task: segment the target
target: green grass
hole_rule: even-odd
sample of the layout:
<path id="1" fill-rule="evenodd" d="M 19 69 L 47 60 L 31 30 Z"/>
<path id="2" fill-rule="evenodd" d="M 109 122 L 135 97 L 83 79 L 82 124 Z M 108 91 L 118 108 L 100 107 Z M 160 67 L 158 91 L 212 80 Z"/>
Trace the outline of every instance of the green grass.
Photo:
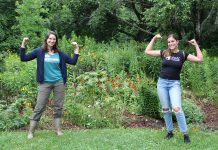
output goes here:
<path id="1" fill-rule="evenodd" d="M 166 131 L 145 128 L 146 129 L 140 128 L 129 128 L 125 129 L 122 128 L 118 129 L 103 129 L 81 130 L 76 129 L 70 130 L 64 130 L 64 135 L 60 137 L 56 136 L 53 131 L 50 130 L 36 131 L 34 139 L 30 140 L 27 140 L 27 132 L 1 132 L 0 137 L 0 149 L 3 150 L 61 150 L 176 150 L 183 150 L 187 149 L 194 150 L 216 150 L 218 147 L 218 132 L 202 131 L 196 131 L 192 130 L 190 133 L 191 139 L 191 144 L 187 145 L 183 143 L 183 139 L 182 135 L 178 132 L 175 133 L 175 137 L 170 140 L 163 139 L 166 133 Z"/>

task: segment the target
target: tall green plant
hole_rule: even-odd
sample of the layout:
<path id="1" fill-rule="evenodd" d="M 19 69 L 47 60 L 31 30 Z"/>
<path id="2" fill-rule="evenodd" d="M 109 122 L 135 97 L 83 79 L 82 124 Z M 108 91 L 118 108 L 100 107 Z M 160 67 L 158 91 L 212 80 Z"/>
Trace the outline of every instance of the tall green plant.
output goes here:
<path id="1" fill-rule="evenodd" d="M 16 55 L 12 54 L 9 55 L 9 56 L 5 58 L 5 68 L 4 72 L 0 73 L 0 80 L 2 95 L 0 95 L 1 100 L 8 104 L 14 103 L 13 102 L 13 97 L 19 95 L 27 99 L 32 102 L 35 100 L 36 92 L 37 92 L 36 87 L 36 65 L 33 64 L 37 63 L 34 61 L 26 63 L 20 61 Z"/>
<path id="2" fill-rule="evenodd" d="M 216 92 L 218 89 L 218 81 L 217 83 L 218 75 L 218 70 L 217 72 L 218 66 L 216 65 L 217 63 L 217 58 L 212 58 L 208 56 L 206 50 L 203 51 L 204 60 L 203 62 L 199 64 L 197 63 L 193 63 L 189 62 L 185 63 L 181 77 L 182 77 L 182 81 L 184 82 L 184 86 L 189 88 L 193 90 L 194 91 L 196 95 L 207 97 L 214 100 L 218 100 L 216 99 L 218 98 Z"/>
<path id="3" fill-rule="evenodd" d="M 157 91 L 152 89 L 154 88 L 148 87 L 149 86 L 145 84 L 143 85 L 142 85 L 139 91 L 140 98 L 139 102 L 141 105 L 141 112 L 144 116 L 145 115 L 156 118 L 160 118 L 160 111 L 159 113 L 160 107 L 159 100 L 156 92 L 154 91 Z"/>
<path id="4" fill-rule="evenodd" d="M 76 124 L 89 128 L 104 127 L 114 127 L 121 124 L 122 118 L 122 114 L 124 110 L 124 103 L 115 95 L 117 94 L 111 95 L 110 92 L 110 88 L 108 82 L 108 76 L 106 71 L 98 71 L 96 72 L 87 72 L 77 77 L 77 82 L 73 84 L 74 87 L 68 87 L 71 88 L 70 93 L 66 97 L 66 107 L 65 116 Z M 76 89 L 72 91 L 72 90 L 72 88 Z"/>

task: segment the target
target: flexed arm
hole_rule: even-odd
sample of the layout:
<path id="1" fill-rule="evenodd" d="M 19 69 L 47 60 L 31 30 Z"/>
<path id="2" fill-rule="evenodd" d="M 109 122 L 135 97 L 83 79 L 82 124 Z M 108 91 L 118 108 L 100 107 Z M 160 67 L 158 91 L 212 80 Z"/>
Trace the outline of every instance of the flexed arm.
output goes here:
<path id="1" fill-rule="evenodd" d="M 72 58 L 67 55 L 65 55 L 66 59 L 66 63 L 76 65 L 78 58 L 80 49 L 79 48 L 79 44 L 78 46 L 77 42 L 72 42 L 72 44 L 74 48 L 74 56 Z"/>
<path id="2" fill-rule="evenodd" d="M 36 51 L 34 50 L 31 52 L 27 54 L 25 52 L 26 48 L 25 48 L 29 40 L 29 38 L 25 37 L 24 37 L 21 45 L 20 52 L 20 57 L 21 61 L 25 61 L 34 60 L 32 59 L 36 58 Z"/>
<path id="3" fill-rule="evenodd" d="M 190 54 L 189 54 L 187 58 L 189 61 L 196 62 L 202 62 L 203 60 L 203 56 L 201 51 L 195 39 L 191 39 L 193 40 L 187 41 L 194 46 L 196 50 L 197 56 Z"/>
<path id="4" fill-rule="evenodd" d="M 160 34 L 156 34 L 158 35 L 155 35 L 147 46 L 145 50 L 145 53 L 151 56 L 160 56 L 160 50 L 153 50 L 153 46 L 156 40 L 160 38 L 162 38 Z"/>

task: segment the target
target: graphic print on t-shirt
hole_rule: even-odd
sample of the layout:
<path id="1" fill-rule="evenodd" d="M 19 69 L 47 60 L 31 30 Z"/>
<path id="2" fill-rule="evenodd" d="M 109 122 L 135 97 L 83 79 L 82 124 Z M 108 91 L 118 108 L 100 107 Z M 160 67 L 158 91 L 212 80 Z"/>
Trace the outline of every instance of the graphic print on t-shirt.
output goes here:
<path id="1" fill-rule="evenodd" d="M 172 80 L 180 80 L 180 74 L 183 64 L 186 59 L 188 55 L 189 54 L 185 54 L 185 56 L 183 51 L 180 51 L 176 53 L 172 53 L 171 56 L 164 57 L 163 55 L 163 51 L 161 51 L 162 63 L 162 65 L 160 75 L 161 78 Z"/>
<path id="2" fill-rule="evenodd" d="M 177 61 L 179 62 L 180 61 L 180 57 L 169 56 L 164 59 L 168 60 Z"/>
<path id="3" fill-rule="evenodd" d="M 51 57 L 51 55 L 47 54 L 45 54 L 45 57 L 44 61 L 46 62 L 55 63 L 59 63 L 59 58 L 55 57 Z"/>
<path id="4" fill-rule="evenodd" d="M 51 54 L 45 53 L 44 64 L 44 81 L 49 82 L 55 82 L 61 80 L 62 78 L 60 66 L 60 58 L 58 53 Z"/>

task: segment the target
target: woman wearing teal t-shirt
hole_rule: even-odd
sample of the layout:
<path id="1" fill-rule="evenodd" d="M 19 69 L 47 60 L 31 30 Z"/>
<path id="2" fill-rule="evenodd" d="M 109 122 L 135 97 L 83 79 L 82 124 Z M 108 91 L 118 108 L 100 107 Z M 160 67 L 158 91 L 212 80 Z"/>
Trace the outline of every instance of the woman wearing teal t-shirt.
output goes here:
<path id="1" fill-rule="evenodd" d="M 37 60 L 37 73 L 38 91 L 37 102 L 31 117 L 30 118 L 30 126 L 28 134 L 28 139 L 32 139 L 35 128 L 40 119 L 48 101 L 49 97 L 52 91 L 54 95 L 54 112 L 53 114 L 54 118 L 54 122 L 57 135 L 62 135 L 61 126 L 61 121 L 64 99 L 65 93 L 65 89 L 67 78 L 67 69 L 66 64 L 71 64 L 75 65 L 77 62 L 79 54 L 79 47 L 77 43 L 72 43 L 75 48 L 74 55 L 72 58 L 63 52 L 58 48 L 58 38 L 56 33 L 50 30 L 47 34 L 41 47 L 39 47 L 26 54 L 25 52 L 25 48 L 27 44 L 29 39 L 25 37 L 22 42 L 20 50 L 20 57 L 21 61 L 28 61 L 32 60 L 36 58 Z"/>

